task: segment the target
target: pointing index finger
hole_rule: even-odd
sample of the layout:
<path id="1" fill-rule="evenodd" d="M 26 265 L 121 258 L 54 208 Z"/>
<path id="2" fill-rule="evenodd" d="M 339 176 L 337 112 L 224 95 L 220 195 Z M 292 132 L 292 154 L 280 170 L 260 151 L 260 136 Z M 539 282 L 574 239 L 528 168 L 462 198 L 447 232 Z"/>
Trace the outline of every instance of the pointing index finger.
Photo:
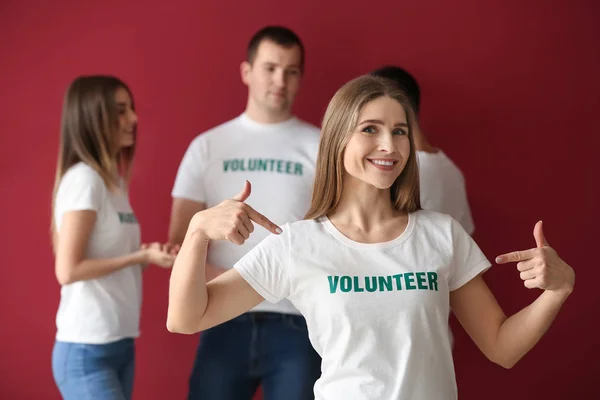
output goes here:
<path id="1" fill-rule="evenodd" d="M 516 262 L 528 260 L 535 256 L 535 249 L 531 249 L 529 250 L 521 251 L 517 251 L 509 253 L 504 254 L 496 257 L 496 263 L 503 264 L 512 262 Z"/>
<path id="2" fill-rule="evenodd" d="M 266 217 L 249 206 L 247 206 L 247 214 L 251 220 L 262 226 L 266 229 L 273 233 L 278 234 L 283 233 L 280 227 L 271 221 Z"/>

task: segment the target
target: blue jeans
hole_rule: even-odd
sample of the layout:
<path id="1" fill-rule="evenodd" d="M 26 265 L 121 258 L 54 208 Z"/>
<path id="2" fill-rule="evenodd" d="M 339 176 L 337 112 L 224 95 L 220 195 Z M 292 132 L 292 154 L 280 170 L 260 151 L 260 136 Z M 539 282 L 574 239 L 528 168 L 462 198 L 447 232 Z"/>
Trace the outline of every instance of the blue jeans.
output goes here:
<path id="1" fill-rule="evenodd" d="M 71 343 L 56 341 L 52 352 L 52 369 L 55 382 L 64 400 L 131 400 L 133 387 L 135 350 L 133 339 L 123 339 L 116 342 L 105 344 L 89 344 Z"/>
<path id="2" fill-rule="evenodd" d="M 313 388 L 315 381 L 320 377 L 321 360 L 309 341 L 305 319 L 302 316 L 260 312 L 250 312 L 202 333 L 190 382 L 188 400 L 250 400 L 260 384 L 262 387 L 264 400 L 314 400 Z"/>

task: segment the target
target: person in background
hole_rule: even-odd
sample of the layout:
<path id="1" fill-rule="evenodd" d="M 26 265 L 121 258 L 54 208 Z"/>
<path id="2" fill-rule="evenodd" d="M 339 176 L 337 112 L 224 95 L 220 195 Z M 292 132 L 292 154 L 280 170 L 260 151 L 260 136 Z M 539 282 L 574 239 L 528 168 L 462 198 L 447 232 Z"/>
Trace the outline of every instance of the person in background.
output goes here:
<path id="1" fill-rule="evenodd" d="M 81 76 L 72 82 L 65 96 L 62 115 L 60 144 L 52 204 L 52 238 L 55 257 L 55 274 L 61 289 L 60 302 L 56 318 L 57 332 L 52 357 L 53 378 L 64 400 L 80 400 L 103 399 L 120 400 L 131 399 L 133 389 L 135 358 L 134 339 L 139 336 L 139 326 L 142 297 L 142 271 L 149 263 L 169 269 L 174 261 L 177 247 L 167 250 L 167 245 L 156 243 L 140 244 L 140 225 L 130 205 L 128 190 L 136 143 L 137 122 L 132 93 L 123 81 L 111 76 Z"/>
<path id="2" fill-rule="evenodd" d="M 249 89 L 246 110 L 240 115 L 196 137 L 189 146 L 179 167 L 172 192 L 173 201 L 168 241 L 177 244 L 181 243 L 193 215 L 232 196 L 246 179 L 251 179 L 260 193 L 249 201 L 252 205 L 263 208 L 278 200 L 277 207 L 271 209 L 273 219 L 281 224 L 302 219 L 309 207 L 320 133 L 318 128 L 293 116 L 292 108 L 304 74 L 304 47 L 297 35 L 286 27 L 268 26 L 255 33 L 249 42 L 246 59 L 241 65 L 241 79 Z M 264 400 L 312 400 L 312 388 L 320 373 L 320 358 L 310 344 L 305 319 L 288 300 L 274 304 L 262 302 L 231 321 L 202 333 L 190 379 L 188 400 L 250 400 L 260 384 Z M 226 271 L 267 236 L 268 232 L 259 230 L 242 246 L 222 241 L 211 242 L 205 279 L 210 280 Z"/>

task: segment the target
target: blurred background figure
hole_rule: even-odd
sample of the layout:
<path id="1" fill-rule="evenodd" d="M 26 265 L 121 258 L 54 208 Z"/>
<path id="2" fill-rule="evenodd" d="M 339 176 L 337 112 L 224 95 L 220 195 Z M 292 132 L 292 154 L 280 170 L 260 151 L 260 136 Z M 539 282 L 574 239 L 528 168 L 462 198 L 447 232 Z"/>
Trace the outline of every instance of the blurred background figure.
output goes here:
<path id="1" fill-rule="evenodd" d="M 247 204 L 267 211 L 269 218 L 280 224 L 301 220 L 309 208 L 319 140 L 319 129 L 293 116 L 291 109 L 304 73 L 304 46 L 295 33 L 285 27 L 269 26 L 256 33 L 249 42 L 246 61 L 241 64 L 241 77 L 248 90 L 247 106 L 242 114 L 196 137 L 189 146 L 180 165 L 172 192 L 173 199 L 169 235 L 170 243 L 182 244 L 190 221 L 195 213 L 215 205 L 237 193 L 247 180 L 252 181 L 253 191 Z M 189 385 L 189 400 L 250 400 L 258 387 L 262 386 L 265 400 L 313 400 L 313 384 L 320 375 L 320 359 L 310 344 L 305 320 L 288 300 L 274 305 L 266 302 L 233 320 L 202 333 Z M 229 269 L 269 233 L 258 226 L 256 231 L 242 247 L 226 241 L 211 242 L 205 279 L 210 280 Z M 275 198 L 278 207 L 271 207 Z"/>
<path id="2" fill-rule="evenodd" d="M 57 331 L 52 357 L 53 376 L 63 398 L 67 400 L 106 399 L 130 399 L 132 395 L 135 359 L 134 339 L 138 337 L 142 296 L 142 271 L 148 263 L 170 268 L 176 256 L 166 251 L 166 247 L 157 243 L 141 245 L 140 227 L 129 201 L 128 187 L 136 143 L 137 120 L 131 91 L 120 79 L 110 76 L 83 76 L 74 80 L 66 93 L 63 109 L 60 144 L 53 202 L 52 232 L 55 255 L 55 275 L 61 287 L 61 299 L 56 319 Z"/>

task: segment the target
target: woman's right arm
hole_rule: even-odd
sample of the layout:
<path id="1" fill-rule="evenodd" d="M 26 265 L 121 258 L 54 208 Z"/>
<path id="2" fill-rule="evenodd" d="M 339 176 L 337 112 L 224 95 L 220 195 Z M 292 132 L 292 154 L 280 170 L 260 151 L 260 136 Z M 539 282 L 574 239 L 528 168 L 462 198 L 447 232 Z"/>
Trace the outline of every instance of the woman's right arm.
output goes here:
<path id="1" fill-rule="evenodd" d="M 244 203 L 245 199 L 250 195 L 250 184 L 246 183 L 244 190 L 231 200 L 227 200 L 215 207 L 197 213 L 191 221 L 171 273 L 167 322 L 167 328 L 170 332 L 188 334 L 196 333 L 229 320 L 249 310 L 263 301 L 263 297 L 254 290 L 236 270 L 232 269 L 219 276 L 206 285 L 205 269 L 208 244 L 210 240 L 229 240 L 237 244 L 243 244 L 254 229 L 252 220 L 275 234 L 282 232 L 279 227 Z"/>
<path id="2" fill-rule="evenodd" d="M 174 198 L 173 200 L 170 220 L 168 238 L 169 236 L 169 243 L 180 246 L 184 239 L 189 225 L 194 215 L 206 209 L 206 203 L 199 202 L 183 198 Z M 206 264 L 205 266 L 206 280 L 208 283 L 226 271 L 226 269 L 215 266 L 216 265 Z"/>
<path id="3" fill-rule="evenodd" d="M 191 231 L 186 237 L 173 267 L 170 281 L 169 302 L 167 322 L 167 329 L 172 333 L 193 334 L 199 332 L 227 321 L 249 310 L 264 300 L 242 277 L 235 269 L 228 270 L 206 285 L 205 263 L 208 244 L 208 240 L 198 231 Z"/>
<path id="4" fill-rule="evenodd" d="M 85 257 L 89 239 L 97 217 L 96 211 L 88 210 L 66 211 L 62 217 L 60 233 L 57 237 L 57 246 L 55 262 L 55 274 L 60 285 L 65 285 L 75 282 L 99 278 L 126 267 L 141 264 L 154 264 L 166 267 L 173 265 L 175 256 L 164 251 L 159 248 L 147 248 L 125 255 L 113 258 L 91 259 Z"/>
<path id="5" fill-rule="evenodd" d="M 147 263 L 147 252 L 143 250 L 119 257 L 102 259 L 87 259 L 85 255 L 88 241 L 96 220 L 97 211 L 86 210 L 66 211 L 62 217 L 61 229 L 58 236 L 55 263 L 55 273 L 59 284 L 64 285 L 79 281 L 93 279 L 101 277 L 131 265 Z"/>

